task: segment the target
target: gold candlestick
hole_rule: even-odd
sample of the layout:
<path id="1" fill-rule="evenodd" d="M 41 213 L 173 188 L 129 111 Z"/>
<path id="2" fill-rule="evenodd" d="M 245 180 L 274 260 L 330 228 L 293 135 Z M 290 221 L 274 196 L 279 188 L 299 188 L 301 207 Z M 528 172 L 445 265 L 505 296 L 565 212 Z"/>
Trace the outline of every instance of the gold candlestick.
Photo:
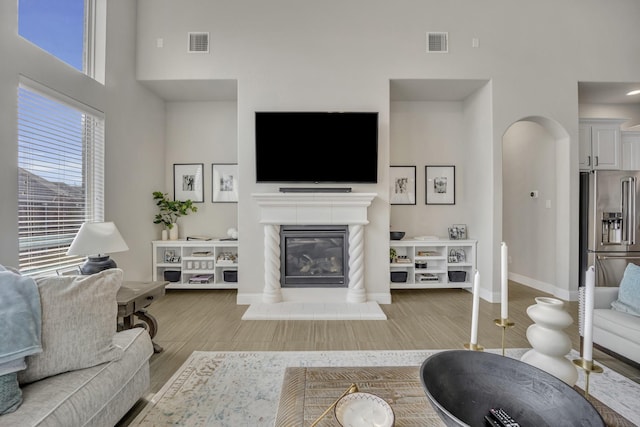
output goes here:
<path id="1" fill-rule="evenodd" d="M 494 323 L 498 326 L 502 328 L 502 354 L 504 357 L 505 353 L 505 332 L 508 327 L 512 327 L 516 324 L 515 323 L 508 320 L 508 318 L 503 318 L 499 319 L 494 319 Z"/>
<path id="2" fill-rule="evenodd" d="M 484 347 L 478 344 L 468 343 L 467 343 L 463 345 L 466 349 L 474 351 L 484 351 Z"/>
<path id="3" fill-rule="evenodd" d="M 585 374 L 585 387 L 584 394 L 585 398 L 589 398 L 589 379 L 591 373 L 603 373 L 603 368 L 597 365 L 591 360 L 586 360 L 583 358 L 578 359 L 574 359 L 573 362 L 574 364 L 584 370 Z"/>

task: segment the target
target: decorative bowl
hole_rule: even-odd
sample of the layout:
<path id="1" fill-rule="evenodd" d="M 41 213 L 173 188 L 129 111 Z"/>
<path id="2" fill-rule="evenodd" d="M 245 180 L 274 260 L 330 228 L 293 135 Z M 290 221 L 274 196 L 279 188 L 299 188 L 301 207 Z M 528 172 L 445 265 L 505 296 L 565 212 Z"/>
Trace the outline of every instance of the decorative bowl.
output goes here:
<path id="1" fill-rule="evenodd" d="M 400 240 L 405 236 L 405 232 L 399 231 L 391 231 L 390 234 L 390 239 L 393 240 Z"/>
<path id="2" fill-rule="evenodd" d="M 437 353 L 425 360 L 421 366 L 420 377 L 423 387 L 429 401 L 446 425 L 451 427 L 485 425 L 484 418 L 491 408 L 502 408 L 522 426 L 552 426 L 571 425 L 604 427 L 605 423 L 600 415 L 590 402 L 580 393 L 560 379 L 540 369 L 519 360 L 486 352 L 462 350 L 450 350 Z"/>
<path id="3" fill-rule="evenodd" d="M 394 412 L 389 404 L 382 398 L 373 394 L 361 392 L 355 392 L 343 396 L 336 404 L 334 410 L 335 417 L 341 427 L 367 427 L 371 426 L 382 427 L 393 427 L 395 420 Z"/>

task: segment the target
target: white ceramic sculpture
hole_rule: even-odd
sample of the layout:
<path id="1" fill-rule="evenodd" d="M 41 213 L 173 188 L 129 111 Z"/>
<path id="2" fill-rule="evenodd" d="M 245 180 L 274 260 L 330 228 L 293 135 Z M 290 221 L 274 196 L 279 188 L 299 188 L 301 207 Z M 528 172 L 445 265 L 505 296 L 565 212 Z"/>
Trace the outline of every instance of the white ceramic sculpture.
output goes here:
<path id="1" fill-rule="evenodd" d="M 529 326 L 526 333 L 527 338 L 533 348 L 524 354 L 520 360 L 537 367 L 559 378 L 572 387 L 578 379 L 578 371 L 574 364 L 565 357 L 570 351 L 572 346 L 570 338 L 563 330 L 573 323 L 572 317 L 564 308 L 564 302 L 556 298 L 542 297 L 535 298 L 536 304 L 527 307 L 527 314 L 535 323 Z"/>

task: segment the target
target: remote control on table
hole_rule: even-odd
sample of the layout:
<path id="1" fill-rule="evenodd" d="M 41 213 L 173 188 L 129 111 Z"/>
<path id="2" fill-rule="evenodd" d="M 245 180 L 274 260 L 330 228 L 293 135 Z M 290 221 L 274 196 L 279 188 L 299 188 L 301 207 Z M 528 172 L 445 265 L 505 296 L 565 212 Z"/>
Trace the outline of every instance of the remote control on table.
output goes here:
<path id="1" fill-rule="evenodd" d="M 494 419 L 493 418 L 492 416 L 488 415 L 487 414 L 484 418 L 486 422 L 486 425 L 490 427 L 502 427 L 500 423 Z"/>
<path id="2" fill-rule="evenodd" d="M 507 412 L 500 408 L 491 408 L 490 411 L 490 415 L 503 427 L 521 427 Z"/>

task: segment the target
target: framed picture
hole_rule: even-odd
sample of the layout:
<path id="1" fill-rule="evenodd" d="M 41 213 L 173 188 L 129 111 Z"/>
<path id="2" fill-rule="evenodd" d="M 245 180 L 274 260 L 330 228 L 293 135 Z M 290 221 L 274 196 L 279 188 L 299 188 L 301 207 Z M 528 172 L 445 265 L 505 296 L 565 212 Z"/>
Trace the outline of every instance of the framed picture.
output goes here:
<path id="1" fill-rule="evenodd" d="M 189 200 L 193 202 L 204 202 L 203 173 L 203 163 L 198 164 L 174 164 L 174 200 L 178 200 L 182 201 Z"/>
<path id="2" fill-rule="evenodd" d="M 448 228 L 449 238 L 451 240 L 466 240 L 467 238 L 467 229 L 466 224 L 455 224 Z"/>
<path id="3" fill-rule="evenodd" d="M 238 202 L 238 168 L 237 164 L 212 164 L 212 202 Z"/>
<path id="4" fill-rule="evenodd" d="M 390 166 L 390 203 L 393 205 L 416 205 L 416 166 Z"/>
<path id="5" fill-rule="evenodd" d="M 455 204 L 455 166 L 425 166 L 425 203 L 428 205 L 451 205 Z"/>
<path id="6" fill-rule="evenodd" d="M 180 258 L 177 254 L 176 256 L 176 251 L 172 249 L 165 249 L 164 254 L 164 262 L 167 263 L 176 263 L 180 262 Z"/>

